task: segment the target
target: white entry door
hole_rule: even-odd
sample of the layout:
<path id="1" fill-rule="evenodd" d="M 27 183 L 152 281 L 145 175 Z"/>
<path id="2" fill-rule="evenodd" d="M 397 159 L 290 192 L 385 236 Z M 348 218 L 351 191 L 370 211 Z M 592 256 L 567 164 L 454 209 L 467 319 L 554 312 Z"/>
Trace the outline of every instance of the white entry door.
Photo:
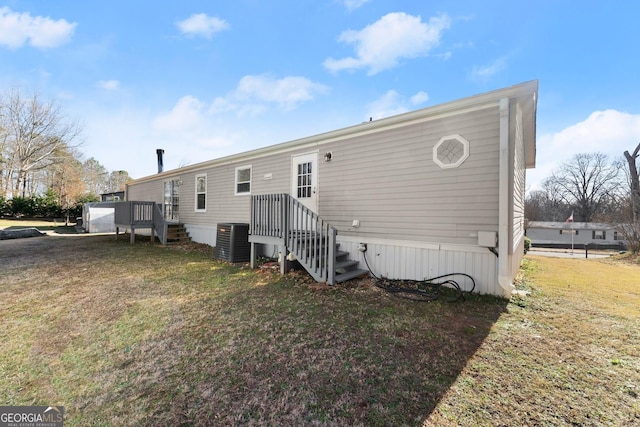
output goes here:
<path id="1" fill-rule="evenodd" d="M 309 209 L 316 213 L 318 212 L 317 161 L 317 152 L 292 157 L 292 188 L 291 192 L 292 196 L 301 202 Z"/>

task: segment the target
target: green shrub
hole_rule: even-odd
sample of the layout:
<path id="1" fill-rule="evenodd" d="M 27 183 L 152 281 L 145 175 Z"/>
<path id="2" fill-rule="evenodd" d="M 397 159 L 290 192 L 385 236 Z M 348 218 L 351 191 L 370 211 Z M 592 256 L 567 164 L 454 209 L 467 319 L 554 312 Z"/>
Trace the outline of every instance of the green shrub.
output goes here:
<path id="1" fill-rule="evenodd" d="M 9 205 L 8 207 L 7 200 L 2 196 L 0 196 L 0 216 L 2 216 L 10 214 L 9 209 Z"/>
<path id="2" fill-rule="evenodd" d="M 27 198 L 16 196 L 11 199 L 8 203 L 10 208 L 10 214 L 14 216 L 23 216 L 32 217 L 34 214 L 34 209 L 33 202 L 32 198 Z"/>
<path id="3" fill-rule="evenodd" d="M 531 239 L 525 236 L 524 241 L 524 253 L 527 254 L 527 253 L 530 249 L 532 244 L 531 243 Z"/>

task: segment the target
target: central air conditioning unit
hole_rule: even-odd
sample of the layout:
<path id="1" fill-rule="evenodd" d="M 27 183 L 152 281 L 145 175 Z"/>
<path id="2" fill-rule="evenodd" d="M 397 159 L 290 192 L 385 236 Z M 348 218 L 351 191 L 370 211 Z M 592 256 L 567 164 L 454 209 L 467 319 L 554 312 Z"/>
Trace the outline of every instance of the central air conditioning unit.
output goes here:
<path id="1" fill-rule="evenodd" d="M 217 225 L 217 231 L 216 244 L 214 253 L 216 258 L 222 260 L 230 262 L 250 262 L 250 244 L 248 240 L 249 232 L 249 224 L 243 223 L 222 223 Z"/>

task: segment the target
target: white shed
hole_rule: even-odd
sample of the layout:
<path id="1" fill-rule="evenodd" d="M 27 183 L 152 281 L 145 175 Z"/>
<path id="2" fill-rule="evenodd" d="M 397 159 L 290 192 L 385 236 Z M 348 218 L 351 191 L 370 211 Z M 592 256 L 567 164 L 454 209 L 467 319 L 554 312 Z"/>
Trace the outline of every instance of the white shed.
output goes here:
<path id="1" fill-rule="evenodd" d="M 115 209 L 114 202 L 93 202 L 83 204 L 83 212 L 82 217 L 84 230 L 89 233 L 107 233 L 116 231 L 115 226 L 114 215 Z"/>

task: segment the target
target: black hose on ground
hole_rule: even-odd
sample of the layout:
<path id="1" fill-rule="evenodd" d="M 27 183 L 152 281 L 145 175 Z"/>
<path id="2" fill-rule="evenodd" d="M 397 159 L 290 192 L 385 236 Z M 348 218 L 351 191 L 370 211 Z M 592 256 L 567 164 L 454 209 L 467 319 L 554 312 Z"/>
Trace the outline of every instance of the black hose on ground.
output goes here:
<path id="1" fill-rule="evenodd" d="M 420 281 L 410 280 L 398 280 L 382 278 L 375 275 L 370 267 L 366 255 L 364 251 L 364 259 L 368 269 L 371 274 L 376 280 L 376 286 L 388 292 L 401 297 L 415 301 L 422 301 L 426 302 L 438 300 L 444 292 L 444 288 L 450 289 L 453 293 L 453 297 L 447 299 L 447 302 L 456 302 L 464 299 L 464 292 L 470 293 L 474 291 L 476 285 L 473 277 L 465 273 L 454 273 L 446 274 Z M 468 277 L 472 281 L 472 286 L 470 290 L 464 291 L 457 281 L 452 279 L 456 276 Z"/>

